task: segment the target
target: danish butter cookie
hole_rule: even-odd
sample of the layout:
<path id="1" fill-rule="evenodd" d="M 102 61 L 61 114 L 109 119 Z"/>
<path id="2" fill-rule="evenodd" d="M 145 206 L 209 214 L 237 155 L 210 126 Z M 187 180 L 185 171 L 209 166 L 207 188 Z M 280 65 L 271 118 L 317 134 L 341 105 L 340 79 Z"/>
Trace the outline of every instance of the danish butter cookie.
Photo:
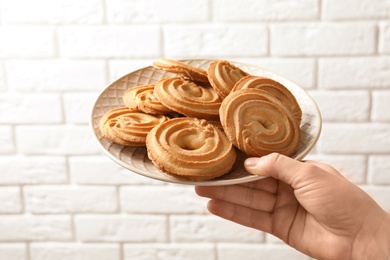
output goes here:
<path id="1" fill-rule="evenodd" d="M 228 138 L 237 148 L 245 153 L 249 156 L 263 156 L 273 152 L 277 152 L 289 156 L 293 155 L 298 147 L 301 136 L 300 127 L 292 112 L 282 103 L 272 95 L 267 92 L 256 89 L 242 89 L 231 93 L 226 97 L 222 103 L 220 110 L 220 116 L 222 125 Z"/>
<path id="2" fill-rule="evenodd" d="M 231 91 L 235 91 L 241 89 L 254 88 L 266 91 L 273 95 L 289 108 L 293 113 L 295 117 L 299 124 L 300 124 L 302 117 L 302 112 L 300 107 L 297 101 L 292 93 L 285 86 L 278 82 L 272 79 L 264 77 L 256 76 L 251 76 L 249 75 L 239 80 L 235 85 Z"/>
<path id="3" fill-rule="evenodd" d="M 130 109 L 134 111 L 142 111 L 146 113 L 153 114 L 168 114 L 173 111 L 164 106 L 157 98 L 154 94 L 154 84 L 150 84 L 148 85 L 143 85 L 130 88 L 126 91 L 123 97 L 124 104 Z"/>
<path id="4" fill-rule="evenodd" d="M 101 119 L 99 125 L 102 133 L 104 137 L 105 137 L 113 142 L 127 146 L 144 146 L 146 141 L 146 137 L 150 130 L 155 126 L 170 119 L 163 115 L 152 115 L 141 112 L 132 111 L 126 107 L 120 107 L 111 110 L 104 114 Z"/>
<path id="5" fill-rule="evenodd" d="M 221 98 L 225 98 L 230 92 L 234 86 L 236 82 L 249 74 L 244 71 L 225 60 L 220 60 L 222 61 L 217 61 L 211 62 L 208 68 L 207 72 L 209 81 L 212 86 L 217 92 Z"/>
<path id="6" fill-rule="evenodd" d="M 187 79 L 197 82 L 201 82 L 208 83 L 208 79 L 206 71 L 200 68 L 198 68 L 182 62 L 170 59 L 163 59 L 161 58 L 153 63 L 153 66 L 156 68 L 177 74 L 178 74 Z"/>
<path id="7" fill-rule="evenodd" d="M 200 86 L 194 82 L 183 79 L 179 77 L 175 77 L 173 78 L 165 78 L 158 81 L 155 86 L 154 93 L 163 105 L 180 114 L 190 117 L 195 117 L 210 120 L 219 120 L 219 110 L 222 100 L 214 89 L 209 86 Z"/>
<path id="8" fill-rule="evenodd" d="M 153 128 L 147 136 L 146 144 L 149 157 L 157 168 L 171 176 L 179 179 L 193 181 L 203 181 L 213 179 L 223 175 L 230 171 L 236 159 L 236 154 L 232 145 L 223 132 L 218 128 L 204 120 L 193 118 L 184 117 L 180 118 L 175 118 L 161 124 Z"/>

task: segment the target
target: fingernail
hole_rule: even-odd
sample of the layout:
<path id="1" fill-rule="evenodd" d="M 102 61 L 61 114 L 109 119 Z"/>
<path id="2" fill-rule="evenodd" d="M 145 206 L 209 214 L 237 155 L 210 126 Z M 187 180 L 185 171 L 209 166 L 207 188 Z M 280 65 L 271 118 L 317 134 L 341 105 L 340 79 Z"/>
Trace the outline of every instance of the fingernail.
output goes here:
<path id="1" fill-rule="evenodd" d="M 257 166 L 259 159 L 260 158 L 253 157 L 251 158 L 247 158 L 244 163 L 246 167 L 252 168 Z"/>

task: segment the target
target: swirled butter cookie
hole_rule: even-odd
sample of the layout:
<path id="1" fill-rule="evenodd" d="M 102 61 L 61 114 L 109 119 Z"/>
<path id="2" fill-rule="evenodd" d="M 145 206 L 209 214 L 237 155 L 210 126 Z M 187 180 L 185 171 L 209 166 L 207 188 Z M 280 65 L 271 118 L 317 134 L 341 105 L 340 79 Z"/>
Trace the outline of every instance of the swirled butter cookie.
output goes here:
<path id="1" fill-rule="evenodd" d="M 161 58 L 153 63 L 153 66 L 158 69 L 164 70 L 170 72 L 181 75 L 183 77 L 192 81 L 208 83 L 209 81 L 208 82 L 207 72 L 203 69 L 192 66 L 183 62 L 178 61 L 170 59 L 165 59 Z"/>
<path id="2" fill-rule="evenodd" d="M 300 107 L 297 101 L 294 96 L 285 86 L 278 82 L 269 78 L 257 76 L 252 76 L 250 75 L 240 79 L 235 85 L 231 91 L 235 91 L 241 89 L 254 88 L 266 91 L 273 95 L 289 108 L 293 113 L 299 124 L 301 122 L 302 112 Z"/>
<path id="3" fill-rule="evenodd" d="M 244 71 L 225 60 L 215 61 L 210 64 L 207 71 L 209 81 L 212 86 L 222 98 L 225 98 L 230 92 L 234 86 L 236 82 L 249 74 Z"/>
<path id="4" fill-rule="evenodd" d="M 222 125 L 229 140 L 239 149 L 249 156 L 263 156 L 273 152 L 277 152 L 289 156 L 293 155 L 298 147 L 301 136 L 300 127 L 292 112 L 282 103 L 272 95 L 265 91 L 254 89 L 242 89 L 231 93 L 223 100 L 220 110 L 220 117 Z"/>
<path id="5" fill-rule="evenodd" d="M 157 125 L 170 119 L 163 115 L 152 115 L 141 112 L 132 111 L 126 107 L 120 107 L 111 110 L 104 114 L 101 119 L 99 125 L 102 133 L 104 137 L 105 137 L 113 142 L 127 146 L 144 146 L 146 141 L 146 137 L 150 130 Z"/>
<path id="6" fill-rule="evenodd" d="M 155 86 L 154 93 L 163 105 L 180 114 L 190 117 L 195 117 L 210 120 L 219 120 L 219 110 L 222 100 L 214 89 L 209 86 L 201 86 L 194 82 L 183 79 L 179 77 L 175 77 L 173 78 L 165 78 L 158 81 Z"/>
<path id="7" fill-rule="evenodd" d="M 165 122 L 153 128 L 147 136 L 146 144 L 149 157 L 157 168 L 166 173 L 178 179 L 194 181 L 203 181 L 212 179 L 223 175 L 230 171 L 236 159 L 236 154 L 232 145 L 224 133 L 217 127 L 209 123 L 205 120 L 194 118 L 182 117 L 184 118 L 175 118 Z"/>
<path id="8" fill-rule="evenodd" d="M 154 84 L 150 84 L 148 85 L 142 85 L 130 88 L 124 93 L 123 99 L 125 106 L 134 111 L 142 111 L 146 113 L 153 114 L 167 114 L 173 111 L 166 107 L 157 99 L 157 98 L 154 94 Z"/>

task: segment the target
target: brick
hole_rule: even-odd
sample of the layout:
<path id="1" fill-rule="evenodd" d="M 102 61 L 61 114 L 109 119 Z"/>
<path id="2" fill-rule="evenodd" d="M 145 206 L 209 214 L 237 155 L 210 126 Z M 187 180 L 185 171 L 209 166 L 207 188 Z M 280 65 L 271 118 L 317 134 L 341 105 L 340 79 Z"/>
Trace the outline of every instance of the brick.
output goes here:
<path id="1" fill-rule="evenodd" d="M 13 130 L 11 126 L 0 126 L 0 154 L 4 154 L 11 153 L 15 151 L 15 147 L 13 139 Z"/>
<path id="2" fill-rule="evenodd" d="M 107 2 L 107 20 L 111 23 L 148 23 L 171 22 L 204 22 L 208 20 L 209 16 L 209 5 L 207 0 L 188 0 L 184 2 L 179 0 L 161 0 L 157 1 L 153 0 L 138 0 L 134 1 L 116 0 L 111 0 Z"/>
<path id="3" fill-rule="evenodd" d="M 166 232 L 167 228 L 166 217 L 162 216 L 142 215 L 124 215 L 80 215 L 75 217 L 75 223 L 77 238 L 79 240 L 87 242 L 167 242 L 167 234 Z"/>
<path id="4" fill-rule="evenodd" d="M 381 185 L 390 185 L 390 156 L 388 155 L 374 155 L 369 157 L 368 179 L 369 183 Z"/>
<path id="5" fill-rule="evenodd" d="M 360 19 L 371 19 L 390 18 L 390 7 L 386 1 L 380 0 L 348 0 L 344 1 L 332 0 L 323 1 L 323 12 L 324 18 L 329 19 L 341 20 Z"/>
<path id="6" fill-rule="evenodd" d="M 325 153 L 335 153 L 333 154 L 348 153 L 354 154 L 361 153 L 390 153 L 390 135 L 388 134 L 390 131 L 390 124 L 376 124 L 374 123 L 370 124 L 366 123 L 358 124 L 336 124 L 328 123 L 323 125 L 322 133 L 319 142 L 319 151 Z"/>
<path id="7" fill-rule="evenodd" d="M 0 184 L 5 184 L 9 185 L 18 184 L 28 184 L 59 183 L 63 183 L 67 181 L 67 170 L 65 158 L 61 157 L 47 156 L 33 156 L 29 157 L 21 156 L 2 156 L 0 159 L 0 167 L 1 171 L 0 178 Z"/>
<path id="8" fill-rule="evenodd" d="M 205 207 L 206 201 L 200 198 L 194 193 L 193 187 L 185 187 L 175 186 L 170 186 L 135 186 L 121 187 L 120 194 L 121 207 L 125 212 L 138 213 L 173 214 L 183 214 L 206 213 Z M 160 198 L 157 200 L 154 198 Z"/>
<path id="9" fill-rule="evenodd" d="M 0 28 L 0 58 L 31 58 L 52 57 L 55 55 L 54 30 L 51 28 L 46 27 L 30 26 L 4 26 Z M 28 42 L 28 45 L 25 44 Z"/>
<path id="10" fill-rule="evenodd" d="M 337 170 L 350 181 L 356 184 L 362 184 L 366 182 L 366 177 L 367 161 L 365 155 L 335 155 L 313 154 L 309 154 L 304 160 L 312 160 L 322 162 L 328 164 Z"/>
<path id="11" fill-rule="evenodd" d="M 109 81 L 112 82 L 129 73 L 144 67 L 151 66 L 155 59 L 127 59 L 123 60 L 110 60 L 108 64 L 109 68 Z"/>
<path id="12" fill-rule="evenodd" d="M 258 244 L 254 245 L 246 244 L 225 244 L 221 243 L 223 244 L 218 244 L 217 248 L 220 259 L 229 260 L 243 259 L 247 260 L 268 259 L 282 260 L 286 259 L 297 260 L 309 260 L 310 258 L 295 249 L 284 244 Z"/>
<path id="13" fill-rule="evenodd" d="M 343 91 L 311 91 L 309 92 L 316 102 L 321 112 L 322 119 L 325 121 L 340 122 L 357 122 L 368 121 L 370 114 L 370 96 L 369 92 L 365 91 Z"/>
<path id="14" fill-rule="evenodd" d="M 386 186 L 374 186 L 368 185 L 366 186 L 362 186 L 361 188 L 371 196 L 385 211 L 390 212 L 390 202 L 388 198 L 389 198 L 390 194 L 390 187 Z"/>
<path id="15" fill-rule="evenodd" d="M 379 40 L 379 52 L 385 54 L 390 54 L 390 23 L 384 23 L 380 25 Z"/>
<path id="16" fill-rule="evenodd" d="M 0 260 L 10 260 L 8 259 L 17 260 L 25 260 L 29 259 L 27 257 L 26 245 L 24 244 L 10 243 L 3 243 L 5 244 L 0 244 Z"/>
<path id="17" fill-rule="evenodd" d="M 119 27 L 113 26 L 102 26 L 72 27 L 72 26 L 60 28 L 58 32 L 59 36 L 59 45 L 60 55 L 65 57 L 80 58 L 147 58 L 160 56 L 160 29 L 156 26 L 146 26 L 123 26 Z"/>
<path id="18" fill-rule="evenodd" d="M 5 91 L 7 88 L 5 82 L 5 73 L 4 66 L 3 62 L 0 61 L 0 92 Z"/>
<path id="19" fill-rule="evenodd" d="M 0 123 L 13 124 L 52 123 L 62 123 L 62 113 L 61 100 L 59 95 L 43 94 L 31 94 L 27 95 L 23 94 L 11 94 L 0 96 Z"/>
<path id="20" fill-rule="evenodd" d="M 164 54 L 168 57 L 223 57 L 226 59 L 229 57 L 261 56 L 267 54 L 268 50 L 268 33 L 266 27 L 252 24 L 232 24 L 226 25 L 200 24 L 198 25 L 168 25 L 163 28 L 164 34 Z"/>
<path id="21" fill-rule="evenodd" d="M 99 187 L 77 186 L 29 186 L 24 188 L 26 211 L 38 214 L 45 213 L 51 214 L 56 213 L 107 213 L 117 211 L 117 202 L 116 189 L 113 187 Z"/>
<path id="22" fill-rule="evenodd" d="M 71 243 L 35 242 L 30 244 L 30 260 L 50 260 L 54 259 L 59 260 L 66 260 L 70 259 L 77 260 L 91 259 L 98 260 L 104 260 L 108 259 L 113 260 L 120 260 L 120 246 L 117 244 L 104 244 L 90 243 L 86 244 L 80 243 Z"/>
<path id="23" fill-rule="evenodd" d="M 48 240 L 69 241 L 72 237 L 72 233 L 71 220 L 70 216 L 57 216 L 17 215 L 10 215 L 4 216 L 0 216 L 0 228 L 2 232 L 0 234 L 0 241 L 6 242 L 27 241 L 43 241 Z"/>
<path id="24" fill-rule="evenodd" d="M 390 97 L 390 91 L 386 91 L 385 90 L 381 91 L 373 91 L 372 94 L 372 104 L 371 119 L 374 121 L 382 121 L 389 122 L 390 120 L 390 101 L 389 103 Z"/>
<path id="25" fill-rule="evenodd" d="M 131 260 L 135 259 L 140 260 L 147 260 L 151 259 L 156 260 L 167 260 L 165 259 L 174 260 L 216 260 L 214 252 L 214 246 L 211 244 L 164 244 L 159 243 L 155 244 L 124 244 L 124 260 Z"/>
<path id="26" fill-rule="evenodd" d="M 317 18 L 319 15 L 319 1 L 307 0 L 299 1 L 295 0 L 273 1 L 259 0 L 261 1 L 243 0 L 238 4 L 233 0 L 218 0 L 213 2 L 213 20 L 229 22 L 254 21 L 271 21 L 306 20 Z"/>
<path id="27" fill-rule="evenodd" d="M 72 93 L 70 94 L 64 94 L 63 97 L 65 117 L 67 123 L 82 124 L 87 124 L 91 115 L 91 110 L 98 96 L 98 95 L 94 94 L 84 93 Z"/>
<path id="28" fill-rule="evenodd" d="M 55 125 L 51 126 L 47 125 L 48 126 L 19 126 L 16 128 L 17 150 L 24 154 L 45 154 L 52 155 L 95 154 L 99 151 L 97 144 L 93 141 L 89 127 L 85 126 Z"/>
<path id="29" fill-rule="evenodd" d="M 316 64 L 314 59 L 304 58 L 263 58 L 253 59 L 250 58 L 246 59 L 239 59 L 238 61 L 244 62 L 250 64 L 269 70 L 286 78 L 294 82 L 303 88 L 308 89 L 313 89 L 316 85 L 316 81 L 315 77 L 316 73 Z"/>
<path id="30" fill-rule="evenodd" d="M 271 26 L 270 51 L 272 55 L 298 56 L 305 55 L 345 55 L 368 54 L 373 54 L 376 49 L 376 28 L 374 24 L 368 23 L 297 23 L 293 24 L 276 24 Z"/>
<path id="31" fill-rule="evenodd" d="M 69 158 L 69 169 L 72 181 L 72 182 L 80 184 L 115 185 L 121 185 L 130 184 L 137 185 L 141 184 L 158 185 L 163 185 L 163 182 L 142 176 L 126 169 L 105 156 L 83 156 L 81 157 L 73 156 Z"/>
<path id="32" fill-rule="evenodd" d="M 2 4 L 2 20 L 4 23 L 21 24 L 66 24 L 70 23 L 89 24 L 98 23 L 103 21 L 103 2 L 100 0 L 92 0 L 80 1 L 76 0 L 60 1 L 38 0 L 33 3 L 28 1 L 20 0 L 14 0 L 12 1 L 5 1 Z"/>
<path id="33" fill-rule="evenodd" d="M 319 88 L 330 89 L 361 89 L 384 88 L 390 88 L 390 59 L 387 57 L 355 57 L 353 58 L 320 58 L 319 61 L 318 84 Z"/>
<path id="34" fill-rule="evenodd" d="M 72 60 L 15 60 L 6 62 L 6 73 L 9 88 L 21 91 L 46 91 L 50 92 L 67 91 L 90 91 L 103 89 L 106 85 L 106 66 L 103 61 L 95 60 L 76 61 Z"/>
<path id="35" fill-rule="evenodd" d="M 255 243 L 264 242 L 264 233 L 257 230 L 245 227 L 229 221 L 208 215 L 195 215 L 187 216 L 173 215 L 170 220 L 171 233 L 170 236 L 173 242 L 185 243 L 188 242 L 230 242 Z"/>
<path id="36" fill-rule="evenodd" d="M 19 187 L 2 187 L 0 190 L 0 206 L 1 204 L 0 210 L 0 214 L 9 213 L 17 213 L 21 212 L 22 208 L 22 204 L 20 196 L 21 195 Z"/>

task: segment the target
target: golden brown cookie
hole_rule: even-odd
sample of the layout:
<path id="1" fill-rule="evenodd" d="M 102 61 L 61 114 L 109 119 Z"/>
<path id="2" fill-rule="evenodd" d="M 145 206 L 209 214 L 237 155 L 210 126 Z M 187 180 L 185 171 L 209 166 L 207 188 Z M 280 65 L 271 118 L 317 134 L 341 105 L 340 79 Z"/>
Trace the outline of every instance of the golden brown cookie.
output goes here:
<path id="1" fill-rule="evenodd" d="M 175 118 L 161 124 L 152 129 L 147 136 L 146 144 L 149 157 L 158 169 L 178 179 L 193 181 L 203 181 L 212 179 L 223 175 L 230 171 L 236 159 L 236 154 L 232 145 L 224 133 L 218 128 L 204 120 L 193 118 L 184 117 L 182 118 Z"/>
<path id="2" fill-rule="evenodd" d="M 219 109 L 222 100 L 214 89 L 209 86 L 201 86 L 191 81 L 185 80 L 176 76 L 175 78 L 168 78 L 162 79 L 156 83 L 154 93 L 161 103 L 172 110 L 189 117 L 195 117 L 210 120 L 219 120 Z"/>
<path id="3" fill-rule="evenodd" d="M 222 98 L 225 98 L 230 92 L 234 86 L 236 82 L 249 74 L 244 71 L 225 60 L 211 62 L 207 71 L 209 81 L 212 86 Z"/>
<path id="4" fill-rule="evenodd" d="M 238 89 L 254 88 L 266 91 L 273 95 L 277 98 L 289 108 L 293 113 L 299 124 L 301 122 L 302 112 L 300 107 L 297 101 L 294 96 L 285 86 L 278 82 L 269 78 L 257 76 L 250 76 L 250 75 L 240 79 L 238 82 L 237 82 L 232 90 L 233 91 L 240 90 Z"/>
<path id="5" fill-rule="evenodd" d="M 130 88 L 126 91 L 123 97 L 124 104 L 130 109 L 134 111 L 142 111 L 146 113 L 153 114 L 168 114 L 173 111 L 164 106 L 157 98 L 154 94 L 154 84 L 150 84 L 148 85 L 143 85 Z"/>
<path id="6" fill-rule="evenodd" d="M 177 74 L 182 76 L 183 77 L 192 81 L 208 83 L 207 71 L 203 70 L 203 69 L 192 66 L 183 62 L 178 61 L 170 59 L 163 59 L 161 58 L 153 63 L 153 66 L 156 68 Z"/>
<path id="7" fill-rule="evenodd" d="M 249 156 L 263 156 L 273 152 L 277 152 L 289 156 L 293 155 L 297 149 L 300 142 L 301 134 L 299 125 L 293 114 L 288 108 L 272 95 L 267 92 L 256 89 L 242 89 L 231 93 L 223 100 L 220 110 L 220 116 L 222 125 L 229 140 L 239 149 L 244 152 Z"/>
<path id="8" fill-rule="evenodd" d="M 155 126 L 170 119 L 163 115 L 152 115 L 141 112 L 132 111 L 126 107 L 120 107 L 111 110 L 104 114 L 101 119 L 99 125 L 102 133 L 104 137 L 105 137 L 113 142 L 127 146 L 145 146 L 146 137 L 150 130 Z"/>

